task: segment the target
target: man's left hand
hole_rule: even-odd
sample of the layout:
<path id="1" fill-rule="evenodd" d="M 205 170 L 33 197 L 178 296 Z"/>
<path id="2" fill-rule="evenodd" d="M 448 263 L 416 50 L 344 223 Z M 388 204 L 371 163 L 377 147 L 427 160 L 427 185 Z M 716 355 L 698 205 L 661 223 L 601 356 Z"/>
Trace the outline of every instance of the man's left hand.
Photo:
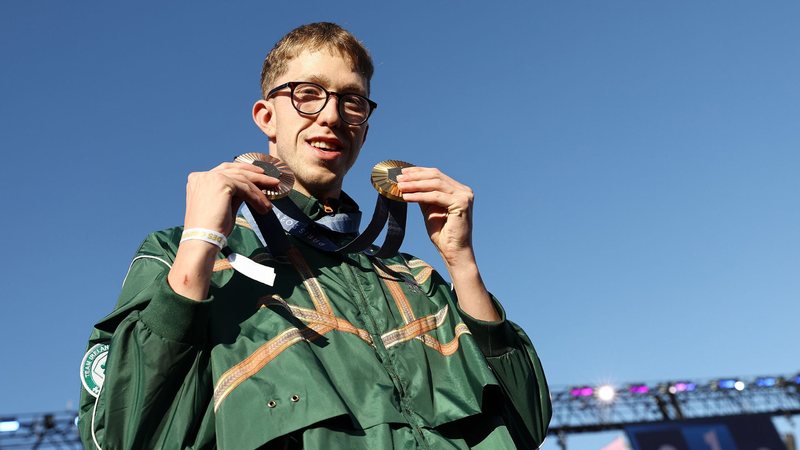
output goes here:
<path id="1" fill-rule="evenodd" d="M 469 261 L 475 261 L 472 246 L 472 208 L 474 196 L 472 189 L 449 177 L 436 168 L 408 167 L 403 169 L 402 174 L 397 177 L 398 185 L 405 201 L 417 203 L 420 205 L 430 239 L 437 248 L 448 266 L 455 265 Z"/>
<path id="2" fill-rule="evenodd" d="M 437 248 L 445 262 L 458 298 L 458 302 L 462 310 L 475 319 L 492 322 L 500 320 L 499 312 L 495 309 L 480 275 L 472 246 L 472 209 L 474 197 L 472 189 L 454 180 L 435 168 L 406 167 L 397 178 L 399 188 L 405 201 L 419 203 L 430 239 Z"/>

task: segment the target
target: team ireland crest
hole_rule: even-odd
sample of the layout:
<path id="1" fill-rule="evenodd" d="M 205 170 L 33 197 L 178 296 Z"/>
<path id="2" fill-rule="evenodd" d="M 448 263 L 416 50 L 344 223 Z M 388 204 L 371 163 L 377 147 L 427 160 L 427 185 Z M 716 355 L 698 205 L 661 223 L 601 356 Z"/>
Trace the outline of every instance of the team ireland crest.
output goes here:
<path id="1" fill-rule="evenodd" d="M 98 397 L 104 381 L 105 375 L 105 369 L 109 346 L 108 344 L 96 344 L 88 350 L 83 359 L 81 365 L 81 380 L 84 387 L 88 393 L 95 397 Z"/>

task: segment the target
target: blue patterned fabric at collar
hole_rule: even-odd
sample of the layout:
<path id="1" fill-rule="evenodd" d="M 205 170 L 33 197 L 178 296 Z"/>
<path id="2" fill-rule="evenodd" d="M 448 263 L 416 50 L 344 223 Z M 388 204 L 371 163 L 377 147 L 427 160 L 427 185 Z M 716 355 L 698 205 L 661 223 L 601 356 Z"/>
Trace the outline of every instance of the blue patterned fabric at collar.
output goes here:
<path id="1" fill-rule="evenodd" d="M 277 206 L 273 205 L 273 210 L 279 220 L 283 229 L 289 234 L 302 238 L 314 233 L 312 228 L 316 225 L 336 233 L 343 234 L 357 234 L 360 226 L 361 215 L 360 211 L 322 216 L 318 220 L 314 221 L 306 217 L 305 221 L 297 220 L 283 213 Z M 241 210 L 242 217 L 244 217 L 263 245 L 267 245 L 263 235 L 256 222 L 249 208 L 245 207 Z M 329 241 L 330 245 L 324 245 L 324 249 L 329 251 L 339 247 L 325 237 L 317 236 L 317 241 Z"/>

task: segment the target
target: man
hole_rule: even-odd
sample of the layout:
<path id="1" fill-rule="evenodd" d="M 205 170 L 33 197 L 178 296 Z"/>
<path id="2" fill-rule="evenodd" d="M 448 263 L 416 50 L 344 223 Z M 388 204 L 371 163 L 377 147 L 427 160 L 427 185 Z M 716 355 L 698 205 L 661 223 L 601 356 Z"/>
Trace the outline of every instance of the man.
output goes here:
<path id="1" fill-rule="evenodd" d="M 291 245 L 285 255 L 274 255 L 255 216 L 267 215 L 274 206 L 262 191 L 275 188 L 279 182 L 256 165 L 233 162 L 188 177 L 184 227 L 153 233 L 145 241 L 131 264 L 116 310 L 95 326 L 84 361 L 80 429 L 86 448 L 357 449 L 429 448 L 433 449 L 534 448 L 542 444 L 551 413 L 549 395 L 539 360 L 525 334 L 507 320 L 482 283 L 471 244 L 472 190 L 432 168 L 404 168 L 396 181 L 405 201 L 420 204 L 430 238 L 442 256 L 452 281 L 452 289 L 425 263 L 404 253 L 382 259 L 366 254 L 328 252 L 289 230 Z M 376 105 L 368 98 L 373 66 L 368 53 L 351 34 L 332 23 L 315 23 L 293 30 L 268 54 L 262 74 L 263 99 L 255 103 L 252 118 L 269 139 L 269 153 L 283 161 L 297 177 L 290 198 L 326 238 L 339 243 L 353 240 L 358 206 L 341 190 L 344 176 L 353 165 L 367 136 L 368 119 Z M 276 270 L 274 287 L 241 275 L 219 252 L 226 242 L 230 249 Z M 349 223 L 349 231 L 326 229 L 329 217 Z M 234 216 L 246 201 L 245 216 Z"/>

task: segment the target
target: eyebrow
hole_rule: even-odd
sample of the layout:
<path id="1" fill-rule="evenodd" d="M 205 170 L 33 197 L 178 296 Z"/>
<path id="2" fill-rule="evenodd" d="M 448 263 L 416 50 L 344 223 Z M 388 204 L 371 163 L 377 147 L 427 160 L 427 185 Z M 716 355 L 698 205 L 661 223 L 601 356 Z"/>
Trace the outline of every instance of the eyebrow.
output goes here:
<path id="1" fill-rule="evenodd" d="M 346 84 L 339 90 L 343 93 L 355 93 L 361 95 L 366 95 L 362 86 L 358 84 Z M 306 80 L 312 82 L 325 86 L 326 88 L 332 84 L 331 80 L 327 77 L 323 75 L 313 75 L 306 77 Z"/>

